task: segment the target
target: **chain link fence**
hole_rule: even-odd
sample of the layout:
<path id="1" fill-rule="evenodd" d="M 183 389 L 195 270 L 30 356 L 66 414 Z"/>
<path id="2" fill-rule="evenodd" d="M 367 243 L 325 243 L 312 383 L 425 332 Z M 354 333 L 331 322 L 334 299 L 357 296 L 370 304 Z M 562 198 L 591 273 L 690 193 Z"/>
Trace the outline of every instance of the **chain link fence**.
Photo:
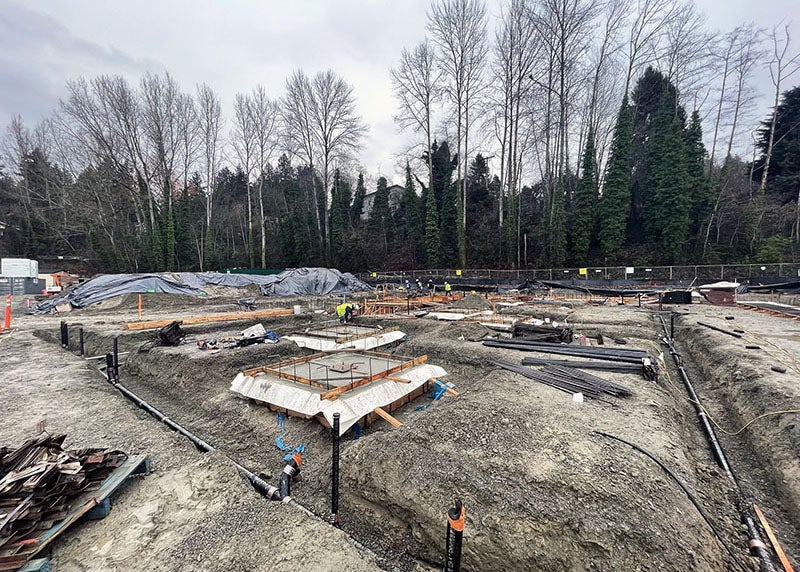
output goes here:
<path id="1" fill-rule="evenodd" d="M 760 279 L 768 279 L 773 282 L 777 278 L 796 279 L 800 278 L 800 263 L 773 263 L 765 264 L 705 265 L 677 266 L 650 266 L 628 267 L 623 266 L 601 267 L 504 270 L 490 269 L 430 269 L 406 271 L 377 271 L 358 273 L 357 277 L 363 280 L 385 282 L 398 282 L 408 279 L 454 279 L 525 280 L 607 280 L 611 281 L 630 280 L 649 282 L 689 282 L 695 280 L 698 284 L 721 281 L 758 283 Z"/>

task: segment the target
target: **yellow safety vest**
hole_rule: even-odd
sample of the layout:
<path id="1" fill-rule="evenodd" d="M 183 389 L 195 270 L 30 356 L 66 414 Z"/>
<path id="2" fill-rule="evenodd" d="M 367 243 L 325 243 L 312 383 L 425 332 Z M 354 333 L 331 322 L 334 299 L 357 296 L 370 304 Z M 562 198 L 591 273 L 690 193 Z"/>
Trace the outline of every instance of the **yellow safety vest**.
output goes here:
<path id="1" fill-rule="evenodd" d="M 340 318 L 345 316 L 348 307 L 353 307 L 348 303 L 344 303 L 336 307 L 336 312 L 338 317 Z"/>
<path id="2" fill-rule="evenodd" d="M 451 290 L 451 285 L 449 283 L 445 283 L 445 284 L 444 288 L 446 292 L 452 291 Z"/>

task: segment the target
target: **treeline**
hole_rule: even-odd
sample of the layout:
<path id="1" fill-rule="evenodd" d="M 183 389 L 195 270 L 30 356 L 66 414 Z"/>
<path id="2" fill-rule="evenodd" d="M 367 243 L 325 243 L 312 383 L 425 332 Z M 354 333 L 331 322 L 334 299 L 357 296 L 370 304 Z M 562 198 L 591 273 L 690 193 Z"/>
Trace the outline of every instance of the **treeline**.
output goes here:
<path id="1" fill-rule="evenodd" d="M 300 69 L 287 79 L 280 97 L 260 87 L 236 95 L 229 116 L 208 84 L 187 92 L 169 75 L 146 74 L 136 85 L 117 75 L 72 80 L 53 115 L 32 128 L 14 117 L 4 137 L 0 167 L 0 253 L 33 257 L 67 253 L 91 260 L 95 271 L 205 270 L 238 266 L 272 268 L 325 264 L 351 270 L 435 267 L 523 267 L 602 264 L 706 263 L 785 260 L 795 256 L 800 239 L 799 88 L 786 89 L 800 61 L 790 49 L 788 27 L 764 31 L 745 24 L 725 33 L 713 33 L 693 3 L 670 0 L 507 0 L 495 17 L 494 36 L 487 34 L 489 17 L 482 0 L 433 0 L 427 16 L 428 39 L 403 52 L 390 74 L 398 103 L 394 119 L 414 143 L 406 155 L 404 181 L 373 180 L 356 162 L 367 131 L 351 86 L 331 70 L 309 76 Z M 773 109 L 756 108 L 756 71 L 766 68 L 772 73 Z"/>

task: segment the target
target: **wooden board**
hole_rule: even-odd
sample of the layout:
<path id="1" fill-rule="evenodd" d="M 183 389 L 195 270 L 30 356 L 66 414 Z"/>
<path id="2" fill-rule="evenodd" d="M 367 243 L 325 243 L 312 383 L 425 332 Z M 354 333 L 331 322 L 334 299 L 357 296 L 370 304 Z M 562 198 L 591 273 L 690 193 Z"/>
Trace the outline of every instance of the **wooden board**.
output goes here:
<path id="1" fill-rule="evenodd" d="M 402 422 L 399 421 L 387 412 L 380 407 L 376 407 L 373 411 L 385 420 L 391 425 L 396 428 L 402 427 Z"/>
<path id="2" fill-rule="evenodd" d="M 0 570 L 15 570 L 45 548 L 67 528 L 110 496 L 133 474 L 146 473 L 149 469 L 149 458 L 144 455 L 135 455 L 130 457 L 104 480 L 98 489 L 85 493 L 73 502 L 72 507 L 66 517 L 47 530 L 42 532 L 31 542 L 27 538 L 25 547 L 12 556 L 0 558 Z"/>
<path id="3" fill-rule="evenodd" d="M 175 321 L 179 321 L 183 325 L 244 320 L 249 320 L 259 318 L 281 316 L 293 314 L 293 309 L 271 309 L 251 312 L 237 312 L 231 313 L 200 316 L 176 319 L 170 319 L 154 321 L 138 322 L 127 323 L 123 325 L 123 330 L 135 330 L 158 329 L 166 326 Z"/>

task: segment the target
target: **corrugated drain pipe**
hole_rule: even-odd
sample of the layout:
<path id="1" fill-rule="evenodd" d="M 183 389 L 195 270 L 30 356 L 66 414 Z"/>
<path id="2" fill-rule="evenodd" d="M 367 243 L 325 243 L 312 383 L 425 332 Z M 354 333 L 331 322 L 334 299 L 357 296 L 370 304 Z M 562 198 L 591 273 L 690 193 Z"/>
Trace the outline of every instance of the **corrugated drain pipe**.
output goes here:
<path id="1" fill-rule="evenodd" d="M 711 447 L 715 459 L 726 475 L 734 484 L 741 494 L 741 490 L 720 443 L 705 411 L 683 366 L 683 359 L 674 347 L 674 339 L 671 335 L 671 329 L 674 331 L 674 322 L 672 328 L 668 328 L 662 313 L 658 315 L 665 332 L 664 339 L 668 347 L 688 393 L 700 419 L 703 430 Z M 748 545 L 751 553 L 759 558 L 761 572 L 775 572 L 770 556 L 754 522 L 743 503 L 739 503 L 738 509 L 740 517 L 747 527 L 749 539 Z"/>

